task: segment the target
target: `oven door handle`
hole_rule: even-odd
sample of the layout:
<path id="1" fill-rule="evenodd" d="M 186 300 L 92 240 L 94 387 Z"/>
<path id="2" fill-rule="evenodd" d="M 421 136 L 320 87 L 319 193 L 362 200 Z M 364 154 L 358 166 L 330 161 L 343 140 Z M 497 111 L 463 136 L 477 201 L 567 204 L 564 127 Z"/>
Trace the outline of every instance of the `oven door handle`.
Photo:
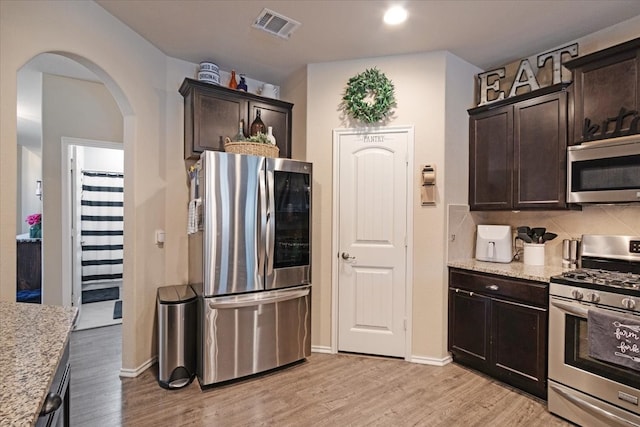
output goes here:
<path id="1" fill-rule="evenodd" d="M 588 309 L 568 303 L 552 300 L 550 302 L 551 305 L 560 309 L 572 315 L 586 319 L 588 315 Z"/>
<path id="2" fill-rule="evenodd" d="M 628 426 L 637 426 L 637 424 L 611 413 L 576 396 L 569 393 L 553 384 L 549 384 L 549 387 L 569 401 L 579 407 L 589 412 L 593 415 L 613 422 L 617 425 Z"/>

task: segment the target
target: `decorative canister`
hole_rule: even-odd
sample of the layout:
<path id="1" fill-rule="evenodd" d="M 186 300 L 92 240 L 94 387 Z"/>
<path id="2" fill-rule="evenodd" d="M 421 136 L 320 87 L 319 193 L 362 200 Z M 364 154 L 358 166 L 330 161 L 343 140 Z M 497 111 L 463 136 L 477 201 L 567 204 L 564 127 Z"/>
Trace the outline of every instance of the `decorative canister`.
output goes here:
<path id="1" fill-rule="evenodd" d="M 198 80 L 205 82 L 214 84 L 219 85 L 219 75 L 208 71 L 200 71 L 198 74 Z"/>
<path id="2" fill-rule="evenodd" d="M 219 75 L 219 69 L 218 65 L 212 62 L 206 61 L 200 63 L 200 71 L 205 71 L 214 73 Z"/>

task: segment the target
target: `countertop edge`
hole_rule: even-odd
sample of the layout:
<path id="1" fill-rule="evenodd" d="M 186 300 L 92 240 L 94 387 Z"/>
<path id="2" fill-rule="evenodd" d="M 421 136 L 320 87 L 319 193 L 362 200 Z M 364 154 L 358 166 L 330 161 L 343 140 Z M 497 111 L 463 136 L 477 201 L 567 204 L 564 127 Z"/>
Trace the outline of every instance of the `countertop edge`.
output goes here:
<path id="1" fill-rule="evenodd" d="M 500 263 L 487 262 L 474 259 L 461 259 L 446 262 L 448 267 L 493 274 L 503 276 L 514 278 L 548 283 L 551 277 L 561 274 L 569 269 L 558 266 L 536 266 L 526 265 L 522 262 Z"/>

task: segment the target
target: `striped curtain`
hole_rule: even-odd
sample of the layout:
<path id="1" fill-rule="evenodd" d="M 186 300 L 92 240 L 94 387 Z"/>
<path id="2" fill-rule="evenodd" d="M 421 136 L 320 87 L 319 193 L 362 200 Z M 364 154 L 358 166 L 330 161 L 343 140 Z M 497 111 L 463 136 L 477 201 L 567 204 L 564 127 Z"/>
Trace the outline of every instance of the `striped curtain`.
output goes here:
<path id="1" fill-rule="evenodd" d="M 81 216 L 82 254 L 82 284 L 96 284 L 102 282 L 122 281 L 123 265 L 123 175 L 119 173 L 82 171 Z"/>

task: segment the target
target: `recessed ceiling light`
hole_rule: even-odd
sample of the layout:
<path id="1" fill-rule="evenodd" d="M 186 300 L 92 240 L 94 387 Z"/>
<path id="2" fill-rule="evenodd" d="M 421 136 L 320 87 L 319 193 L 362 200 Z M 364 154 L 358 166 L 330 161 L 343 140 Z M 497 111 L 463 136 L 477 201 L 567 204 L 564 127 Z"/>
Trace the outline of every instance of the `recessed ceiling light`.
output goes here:
<path id="1" fill-rule="evenodd" d="M 407 19 L 407 11 L 401 6 L 393 6 L 387 10 L 384 16 L 384 22 L 389 25 L 395 25 L 399 24 L 403 22 Z"/>

